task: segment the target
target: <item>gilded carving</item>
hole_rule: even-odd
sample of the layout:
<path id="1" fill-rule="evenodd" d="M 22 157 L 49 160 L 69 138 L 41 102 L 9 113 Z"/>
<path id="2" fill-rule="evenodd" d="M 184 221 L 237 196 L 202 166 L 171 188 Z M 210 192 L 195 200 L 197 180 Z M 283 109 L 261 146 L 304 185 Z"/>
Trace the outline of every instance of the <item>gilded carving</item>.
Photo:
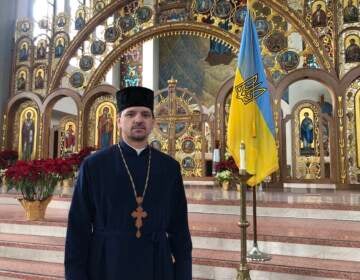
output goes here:
<path id="1" fill-rule="evenodd" d="M 346 152 L 346 157 L 344 154 L 344 162 L 347 161 L 347 167 L 348 179 L 349 183 L 354 184 L 360 183 L 360 164 L 359 157 L 360 159 L 359 150 L 359 130 L 360 124 L 359 120 L 360 104 L 360 80 L 358 79 L 351 84 L 346 93 L 346 137 L 347 141 Z"/>

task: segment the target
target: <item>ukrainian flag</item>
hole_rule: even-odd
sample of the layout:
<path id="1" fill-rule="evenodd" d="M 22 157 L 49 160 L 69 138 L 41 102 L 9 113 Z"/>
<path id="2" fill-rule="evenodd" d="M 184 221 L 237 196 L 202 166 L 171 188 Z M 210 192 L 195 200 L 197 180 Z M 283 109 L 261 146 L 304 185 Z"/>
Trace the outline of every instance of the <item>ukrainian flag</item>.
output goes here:
<path id="1" fill-rule="evenodd" d="M 247 182 L 249 186 L 254 186 L 262 181 L 269 175 L 279 168 L 277 150 L 275 139 L 275 132 L 270 95 L 262 60 L 256 28 L 248 10 L 243 29 L 240 49 L 232 94 L 228 124 L 227 139 L 228 150 L 239 167 L 240 160 L 240 145 L 242 141 L 245 143 L 246 151 L 246 169 L 248 173 L 253 175 Z"/>

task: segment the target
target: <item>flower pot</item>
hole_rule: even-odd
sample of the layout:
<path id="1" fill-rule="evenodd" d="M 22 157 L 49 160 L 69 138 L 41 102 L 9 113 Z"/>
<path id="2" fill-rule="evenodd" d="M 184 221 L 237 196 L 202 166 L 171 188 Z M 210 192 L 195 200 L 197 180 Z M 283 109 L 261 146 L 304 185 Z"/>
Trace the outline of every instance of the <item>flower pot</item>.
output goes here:
<path id="1" fill-rule="evenodd" d="M 33 221 L 44 220 L 45 213 L 46 209 L 52 198 L 52 196 L 51 196 L 46 199 L 41 201 L 29 201 L 22 198 L 19 198 L 18 200 L 25 210 L 25 214 L 27 222 L 28 221 Z"/>
<path id="2" fill-rule="evenodd" d="M 73 185 L 73 179 L 71 178 L 67 178 L 69 179 L 63 179 L 62 182 L 62 191 L 61 195 L 71 195 L 72 193 L 72 189 L 71 189 Z"/>
<path id="3" fill-rule="evenodd" d="M 224 190 L 228 190 L 229 188 L 229 183 L 231 182 L 227 181 L 223 181 L 222 184 L 222 189 Z"/>
<path id="4" fill-rule="evenodd" d="M 2 185 L 2 193 L 7 193 L 8 189 L 7 183 L 6 181 L 6 177 L 4 176 L 2 176 L 2 183 L 1 181 Z"/>

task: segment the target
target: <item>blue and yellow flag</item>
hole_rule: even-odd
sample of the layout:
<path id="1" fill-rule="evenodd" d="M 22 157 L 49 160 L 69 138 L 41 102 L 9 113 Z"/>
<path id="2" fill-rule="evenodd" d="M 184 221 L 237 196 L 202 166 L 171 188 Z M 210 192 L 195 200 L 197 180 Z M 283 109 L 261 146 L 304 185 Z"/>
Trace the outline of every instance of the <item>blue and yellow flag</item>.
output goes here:
<path id="1" fill-rule="evenodd" d="M 246 169 L 248 173 L 253 175 L 247 182 L 249 186 L 254 186 L 262 181 L 269 175 L 278 169 L 278 158 L 275 137 L 275 130 L 270 95 L 262 60 L 256 28 L 253 22 L 250 12 L 248 11 L 246 17 L 242 34 L 241 44 L 233 89 L 232 94 L 228 124 L 227 143 L 229 151 L 238 166 L 240 161 L 240 143 L 244 141 L 246 149 Z"/>

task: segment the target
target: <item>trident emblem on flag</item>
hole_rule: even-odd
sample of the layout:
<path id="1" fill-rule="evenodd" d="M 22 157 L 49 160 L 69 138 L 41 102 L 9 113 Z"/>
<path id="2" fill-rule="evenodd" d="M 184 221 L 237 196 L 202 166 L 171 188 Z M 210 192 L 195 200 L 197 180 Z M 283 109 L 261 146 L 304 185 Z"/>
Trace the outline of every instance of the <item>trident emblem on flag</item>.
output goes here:
<path id="1" fill-rule="evenodd" d="M 262 83 L 263 82 L 258 82 L 258 74 L 255 74 L 240 84 L 235 87 L 236 94 L 236 98 L 239 99 L 246 105 L 250 103 L 257 98 L 263 94 L 268 89 L 261 87 Z"/>

